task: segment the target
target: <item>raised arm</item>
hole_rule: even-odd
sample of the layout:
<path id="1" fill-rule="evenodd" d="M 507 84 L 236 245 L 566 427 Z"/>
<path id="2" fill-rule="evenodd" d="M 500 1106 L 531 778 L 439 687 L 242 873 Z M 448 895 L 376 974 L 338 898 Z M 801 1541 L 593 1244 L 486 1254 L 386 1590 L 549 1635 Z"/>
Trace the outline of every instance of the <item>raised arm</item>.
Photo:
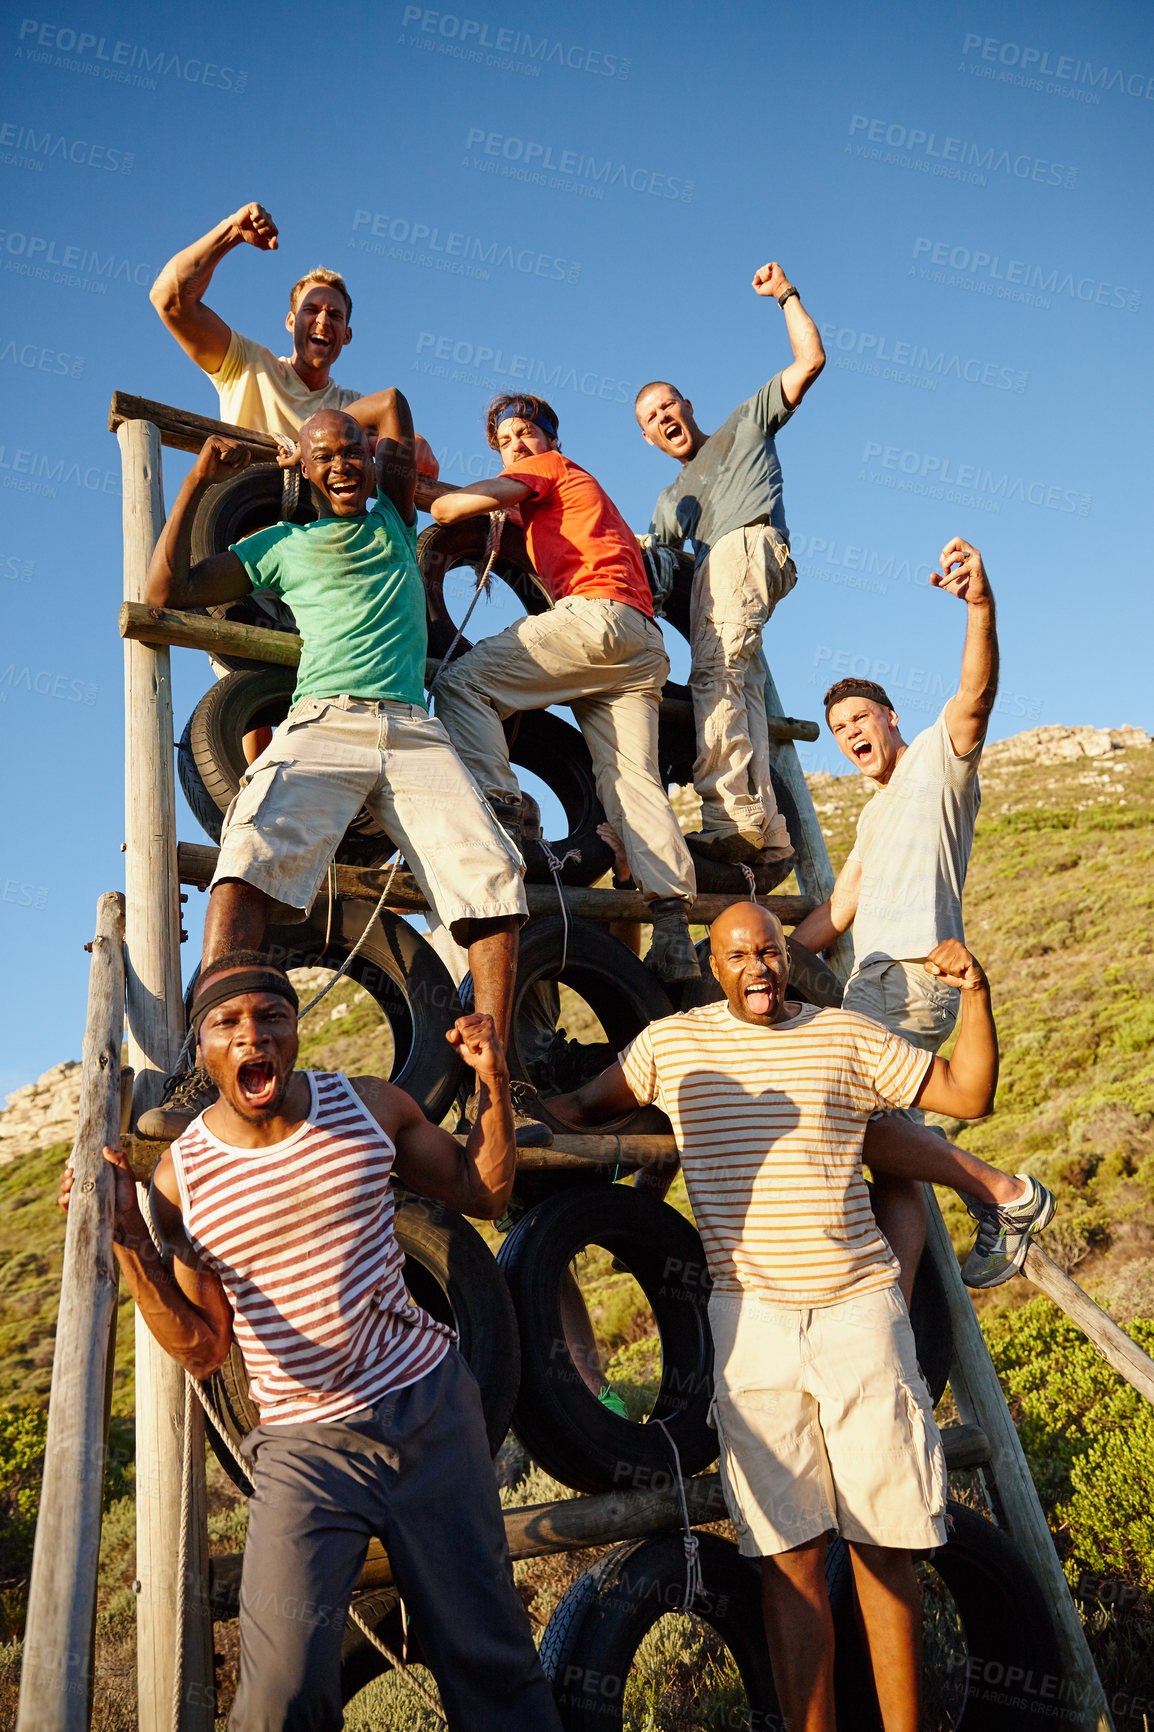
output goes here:
<path id="1" fill-rule="evenodd" d="M 856 915 L 861 881 L 861 862 L 852 855 L 843 864 L 830 897 L 803 919 L 790 935 L 815 953 L 824 950 L 851 926 Z"/>
<path id="2" fill-rule="evenodd" d="M 410 1097 L 383 1080 L 366 1076 L 351 1080 L 368 1109 L 393 1138 L 396 1148 L 394 1171 L 399 1182 L 424 1197 L 440 1201 L 461 1212 L 482 1219 L 496 1219 L 506 1210 L 517 1167 L 507 1062 L 491 1018 L 480 1012 L 458 1018 L 447 1036 L 476 1075 L 478 1090 L 478 1117 L 464 1147 L 447 1132 L 429 1122 Z"/>
<path id="3" fill-rule="evenodd" d="M 145 600 L 149 605 L 182 609 L 233 600 L 249 592 L 250 582 L 242 562 L 232 551 L 200 561 L 190 568 L 191 529 L 198 501 L 210 486 L 237 473 L 251 460 L 248 448 L 240 442 L 213 435 L 206 442 L 182 486 L 152 555 L 145 587 Z"/>
<path id="4" fill-rule="evenodd" d="M 232 1340 L 232 1310 L 217 1276 L 202 1266 L 184 1231 L 175 1176 L 168 1150 L 162 1157 L 153 1179 L 150 1201 L 153 1219 L 169 1260 L 157 1251 L 139 1207 L 134 1179 L 124 1155 L 106 1146 L 103 1158 L 115 1168 L 114 1253 L 140 1314 L 159 1345 L 191 1375 L 202 1379 L 218 1368 L 227 1356 Z M 60 1204 L 66 1210 L 74 1176 L 67 1168 L 61 1179 Z"/>
<path id="5" fill-rule="evenodd" d="M 931 583 L 966 602 L 967 626 L 959 689 L 946 708 L 946 722 L 954 752 L 964 756 L 984 739 L 998 688 L 999 658 L 994 597 L 978 550 L 957 536 L 943 548 L 940 561 L 941 573 L 932 573 Z"/>
<path id="6" fill-rule="evenodd" d="M 980 1118 L 992 1110 L 998 1075 L 998 1047 L 987 979 L 979 963 L 959 940 L 949 939 L 935 947 L 926 960 L 926 970 L 944 983 L 961 989 L 961 1012 L 954 1052 L 948 1061 L 936 1056 L 914 1103 L 922 1109 L 964 1119 Z"/>
<path id="7" fill-rule="evenodd" d="M 782 392 L 788 406 L 792 408 L 797 405 L 824 368 L 826 358 L 820 335 L 814 321 L 802 305 L 800 297 L 777 262 L 769 262 L 756 272 L 752 285 L 755 292 L 764 297 L 773 297 L 781 303 L 794 360 L 781 374 Z M 788 290 L 789 298 L 782 301 Z"/>
<path id="8" fill-rule="evenodd" d="M 191 359 L 209 374 L 217 372 L 228 349 L 231 334 L 229 325 L 202 302 L 219 261 L 240 244 L 250 244 L 261 250 L 277 250 L 279 233 L 268 212 L 257 203 L 248 203 L 192 244 L 172 257 L 160 271 L 150 291 L 150 300 L 162 321 Z"/>
<path id="9" fill-rule="evenodd" d="M 406 524 L 413 520 L 417 476 L 416 445 L 411 410 L 406 398 L 398 389 L 391 387 L 356 401 L 344 411 L 375 438 L 375 457 L 378 491 L 389 498 Z"/>
<path id="10" fill-rule="evenodd" d="M 429 507 L 436 523 L 446 524 L 499 510 L 513 510 L 531 495 L 532 490 L 524 483 L 500 475 L 465 489 L 453 489 L 438 483 L 438 488 L 445 486 L 445 490 L 432 498 Z"/>
<path id="11" fill-rule="evenodd" d="M 619 1061 L 615 1063 L 575 1091 L 550 1097 L 548 1101 L 549 1112 L 577 1130 L 594 1129 L 611 1121 L 641 1104 L 631 1090 Z"/>

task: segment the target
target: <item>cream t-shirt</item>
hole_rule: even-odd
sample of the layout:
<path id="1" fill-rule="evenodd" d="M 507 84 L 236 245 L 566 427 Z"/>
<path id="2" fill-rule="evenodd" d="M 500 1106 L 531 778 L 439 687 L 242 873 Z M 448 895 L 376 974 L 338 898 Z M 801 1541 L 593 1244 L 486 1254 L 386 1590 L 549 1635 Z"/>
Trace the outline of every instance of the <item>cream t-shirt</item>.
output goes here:
<path id="1" fill-rule="evenodd" d="M 208 374 L 220 397 L 220 420 L 238 426 L 295 439 L 303 422 L 321 409 L 341 409 L 360 399 L 365 393 L 337 385 L 332 379 L 322 390 L 309 391 L 292 366 L 291 358 L 274 356 L 270 350 L 232 330 L 228 348 L 217 372 Z"/>

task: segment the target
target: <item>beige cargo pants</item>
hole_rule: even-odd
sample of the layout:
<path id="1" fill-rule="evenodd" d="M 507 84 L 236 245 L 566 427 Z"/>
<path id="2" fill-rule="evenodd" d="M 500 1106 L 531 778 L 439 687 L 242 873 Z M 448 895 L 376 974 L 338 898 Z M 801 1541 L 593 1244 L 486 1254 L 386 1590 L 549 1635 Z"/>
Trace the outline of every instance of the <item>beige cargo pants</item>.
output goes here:
<path id="1" fill-rule="evenodd" d="M 702 832 L 715 837 L 761 832 L 764 847 L 783 848 L 790 844 L 785 822 L 778 813 L 770 776 L 769 739 L 765 716 L 765 679 L 761 658 L 762 630 L 778 601 L 796 585 L 796 569 L 783 538 L 769 525 L 737 529 L 720 538 L 695 574 L 690 605 L 691 688 L 697 736 L 694 785 L 702 801 Z"/>
<path id="2" fill-rule="evenodd" d="M 501 724 L 512 713 L 567 703 L 585 738 L 592 758 L 598 794 L 609 821 L 622 838 L 634 881 L 650 899 L 690 898 L 696 893 L 693 865 L 657 767 L 658 703 L 670 667 L 659 628 L 636 608 L 607 598 L 565 597 L 546 613 L 527 617 L 479 644 L 444 669 L 435 692 L 436 712 L 463 762 L 488 798 L 518 799 L 519 791 Z"/>

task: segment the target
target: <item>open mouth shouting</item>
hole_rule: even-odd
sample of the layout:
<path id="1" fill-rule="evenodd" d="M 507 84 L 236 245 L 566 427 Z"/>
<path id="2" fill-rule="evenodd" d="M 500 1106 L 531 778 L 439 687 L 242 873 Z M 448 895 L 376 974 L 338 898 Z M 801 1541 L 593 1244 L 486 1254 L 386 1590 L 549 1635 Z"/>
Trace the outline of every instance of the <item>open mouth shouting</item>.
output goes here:
<path id="1" fill-rule="evenodd" d="M 744 996 L 747 1008 L 755 1016 L 767 1016 L 771 1014 L 776 1002 L 777 994 L 776 982 L 770 981 L 756 981 L 744 989 Z"/>
<path id="2" fill-rule="evenodd" d="M 262 1057 L 244 1061 L 238 1066 L 235 1074 L 236 1090 L 240 1100 L 250 1110 L 260 1111 L 271 1105 L 277 1093 L 280 1080 L 276 1066 L 271 1058 Z"/>

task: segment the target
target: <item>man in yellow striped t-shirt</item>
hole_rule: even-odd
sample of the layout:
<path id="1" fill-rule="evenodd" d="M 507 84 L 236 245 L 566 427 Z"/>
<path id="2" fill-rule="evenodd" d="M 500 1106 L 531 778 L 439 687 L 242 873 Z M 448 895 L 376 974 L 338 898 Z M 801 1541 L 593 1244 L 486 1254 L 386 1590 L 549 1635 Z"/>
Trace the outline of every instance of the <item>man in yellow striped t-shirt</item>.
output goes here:
<path id="1" fill-rule="evenodd" d="M 725 1000 L 653 1023 L 593 1083 L 548 1103 L 559 1120 L 591 1127 L 639 1104 L 657 1103 L 670 1117 L 714 1286 L 709 1313 L 715 1348 L 715 1415 L 727 1503 L 744 1554 L 763 1558 L 763 1615 L 785 1722 L 807 1732 L 833 1732 L 833 1631 L 824 1578 L 825 1535 L 836 1530 L 849 1544 L 886 1732 L 918 1726 L 920 1605 L 910 1551 L 944 1543 L 946 1476 L 941 1444 L 898 1283 L 899 1265 L 873 1217 L 862 1174 L 862 1148 L 871 1114 L 916 1105 L 964 1119 L 990 1111 L 997 1078 L 997 1041 L 985 973 L 958 939 L 945 940 L 926 959 L 928 972 L 961 992 L 961 1020 L 953 1057 L 945 1062 L 852 1011 L 822 1010 L 786 999 L 790 955 L 780 922 L 748 902 L 731 907 L 711 927 L 711 964 Z M 997 1206 L 1016 1200 L 1023 1184 L 935 1137 L 894 1139 L 893 1170 L 965 1191 Z M 886 1165 L 884 1139 L 871 1131 L 870 1164 Z"/>

